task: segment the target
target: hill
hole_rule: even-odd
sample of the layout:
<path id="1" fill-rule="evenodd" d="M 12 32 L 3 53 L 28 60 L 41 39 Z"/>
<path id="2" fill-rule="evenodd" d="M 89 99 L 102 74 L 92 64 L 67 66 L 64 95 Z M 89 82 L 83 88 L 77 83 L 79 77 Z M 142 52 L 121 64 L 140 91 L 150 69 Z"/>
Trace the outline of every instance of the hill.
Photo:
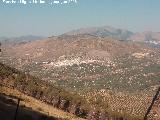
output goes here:
<path id="1" fill-rule="evenodd" d="M 121 56 L 123 55 L 132 53 L 136 51 L 141 51 L 143 48 L 135 44 L 118 41 L 114 40 L 116 39 L 105 37 L 107 38 L 99 38 L 94 36 L 88 35 L 79 35 L 73 36 L 75 35 L 71 36 L 63 36 L 55 37 L 43 40 L 30 42 L 31 43 L 22 44 L 18 44 L 13 46 L 9 46 L 10 48 L 11 49 L 6 49 L 7 54 L 6 52 L 5 54 L 15 57 L 26 58 L 28 55 L 29 59 L 40 60 L 42 61 L 48 59 L 46 60 L 51 60 L 56 59 L 63 56 L 63 54 L 66 58 L 79 57 L 86 59 L 111 59 L 115 57 L 116 56 Z"/>

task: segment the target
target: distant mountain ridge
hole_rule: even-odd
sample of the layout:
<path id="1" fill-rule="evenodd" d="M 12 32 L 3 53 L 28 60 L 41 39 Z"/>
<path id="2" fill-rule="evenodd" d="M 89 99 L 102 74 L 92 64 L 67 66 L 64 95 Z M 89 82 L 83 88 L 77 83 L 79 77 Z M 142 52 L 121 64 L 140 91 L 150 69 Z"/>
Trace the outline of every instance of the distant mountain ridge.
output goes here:
<path id="1" fill-rule="evenodd" d="M 104 26 L 100 27 L 94 27 L 82 28 L 70 31 L 56 37 L 60 37 L 63 36 L 63 37 L 75 35 L 88 35 L 96 37 L 108 37 L 119 40 L 128 41 L 138 42 L 150 44 L 154 46 L 156 45 L 160 46 L 160 32 L 144 31 L 146 32 L 133 32 L 125 29 L 121 29 L 108 26 Z M 31 35 L 24 35 L 26 36 L 14 37 L 0 37 L 0 41 L 3 43 L 4 42 L 20 43 L 33 41 L 38 40 L 43 40 L 47 38 L 47 37 Z M 51 37 L 50 37 L 48 38 L 53 38 Z"/>
<path id="2" fill-rule="evenodd" d="M 117 39 L 126 39 L 135 33 L 132 32 L 127 30 L 122 29 L 118 29 L 108 26 L 105 26 L 101 27 L 94 27 L 86 28 L 82 28 L 68 32 L 63 35 L 71 35 L 84 34 L 88 34 L 93 35 L 99 37 L 111 37 Z"/>
<path id="3" fill-rule="evenodd" d="M 64 35 L 72 35 L 87 34 L 99 37 L 111 37 L 115 39 L 129 41 L 127 40 L 131 41 L 138 42 L 143 42 L 153 44 L 159 44 L 160 46 L 160 32 L 154 32 L 150 31 L 139 33 L 138 32 L 136 33 L 132 32 L 128 30 L 123 29 L 119 29 L 112 27 L 108 26 L 105 26 L 101 27 L 94 27 L 86 28 L 82 28 L 68 32 L 63 34 Z"/>
<path id="4" fill-rule="evenodd" d="M 0 41 L 3 42 L 19 42 L 17 43 L 22 42 L 28 42 L 36 40 L 41 40 L 47 38 L 42 36 L 28 35 L 24 35 L 26 36 L 14 37 L 0 37 Z"/>

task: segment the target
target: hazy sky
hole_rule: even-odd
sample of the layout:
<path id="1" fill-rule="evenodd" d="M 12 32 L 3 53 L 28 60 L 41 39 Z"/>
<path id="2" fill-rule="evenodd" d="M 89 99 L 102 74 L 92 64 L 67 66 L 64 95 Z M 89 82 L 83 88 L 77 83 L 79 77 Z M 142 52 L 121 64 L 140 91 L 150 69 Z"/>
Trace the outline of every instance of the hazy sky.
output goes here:
<path id="1" fill-rule="evenodd" d="M 18 36 L 31 34 L 34 35 L 39 35 L 48 36 L 60 34 L 70 30 L 84 27 L 97 26 L 102 26 L 106 25 L 115 27 L 120 28 L 128 29 L 132 31 L 160 31 L 160 0 L 78 0 L 77 4 L 47 5 L 41 5 L 43 4 L 37 5 L 16 5 L 10 4 L 8 5 L 0 3 L 0 36 Z"/>

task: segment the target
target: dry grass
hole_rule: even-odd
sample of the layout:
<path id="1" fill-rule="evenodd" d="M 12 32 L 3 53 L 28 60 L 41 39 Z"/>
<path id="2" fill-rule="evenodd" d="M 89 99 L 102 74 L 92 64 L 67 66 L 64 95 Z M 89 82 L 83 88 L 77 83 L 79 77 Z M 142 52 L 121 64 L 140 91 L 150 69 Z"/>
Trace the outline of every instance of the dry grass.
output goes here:
<path id="1" fill-rule="evenodd" d="M 20 105 L 25 106 L 31 108 L 33 109 L 31 110 L 37 111 L 44 114 L 55 117 L 63 119 L 76 120 L 83 120 L 85 119 L 79 118 L 69 113 L 65 112 L 64 112 L 61 110 L 59 110 L 50 105 L 48 105 L 40 101 L 35 99 L 35 98 L 25 95 L 17 90 L 4 87 L 0 87 L 0 93 L 5 93 L 6 95 L 10 95 L 18 97 L 22 99 L 22 102 L 21 100 Z"/>

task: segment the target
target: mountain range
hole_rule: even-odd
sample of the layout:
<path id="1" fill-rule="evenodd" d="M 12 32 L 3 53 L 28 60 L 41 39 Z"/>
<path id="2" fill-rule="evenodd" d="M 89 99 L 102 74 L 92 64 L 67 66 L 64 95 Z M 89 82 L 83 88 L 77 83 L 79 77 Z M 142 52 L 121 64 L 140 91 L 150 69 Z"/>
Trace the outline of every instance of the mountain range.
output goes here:
<path id="1" fill-rule="evenodd" d="M 83 34 L 87 34 L 99 37 L 111 37 L 119 40 L 123 40 L 127 41 L 126 40 L 137 42 L 142 42 L 154 44 L 160 44 L 160 32 L 156 32 L 148 31 L 140 33 L 141 32 L 136 32 L 136 33 L 123 29 L 119 29 L 112 27 L 108 26 L 104 26 L 102 27 L 94 27 L 86 28 L 82 28 L 68 32 L 63 34 L 64 35 L 72 35 Z"/>
<path id="2" fill-rule="evenodd" d="M 108 26 L 103 26 L 101 27 L 94 27 L 82 28 L 70 31 L 60 35 L 58 36 L 75 35 L 89 35 L 97 37 L 108 37 L 113 38 L 118 40 L 127 41 L 131 41 L 144 43 L 148 43 L 154 45 L 160 45 L 160 32 L 144 31 L 146 32 L 133 32 L 125 29 L 121 29 Z M 27 36 L 13 37 L 0 37 L 0 41 L 3 42 L 12 42 L 16 43 L 27 42 L 38 40 L 42 40 L 46 38 L 47 37 L 31 35 L 25 35 Z"/>

